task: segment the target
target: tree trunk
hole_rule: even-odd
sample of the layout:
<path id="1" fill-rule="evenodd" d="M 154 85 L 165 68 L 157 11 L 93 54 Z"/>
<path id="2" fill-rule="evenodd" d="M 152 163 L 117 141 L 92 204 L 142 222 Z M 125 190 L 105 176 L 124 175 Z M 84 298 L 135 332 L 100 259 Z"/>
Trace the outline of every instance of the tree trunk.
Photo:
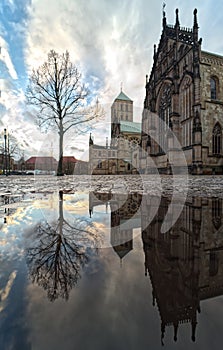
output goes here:
<path id="1" fill-rule="evenodd" d="M 63 129 L 62 120 L 60 120 L 59 133 L 59 159 L 57 172 L 57 176 L 62 176 L 64 175 L 63 170 L 63 134 L 64 136 Z"/>

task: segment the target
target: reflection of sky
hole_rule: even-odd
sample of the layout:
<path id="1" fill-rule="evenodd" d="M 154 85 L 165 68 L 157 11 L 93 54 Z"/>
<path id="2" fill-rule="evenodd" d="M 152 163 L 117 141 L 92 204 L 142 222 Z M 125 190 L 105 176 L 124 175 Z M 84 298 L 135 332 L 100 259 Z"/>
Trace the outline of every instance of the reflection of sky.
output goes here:
<path id="1" fill-rule="evenodd" d="M 67 349 L 78 349 L 124 350 L 137 349 L 143 350 L 152 349 L 162 349 L 160 338 L 160 320 L 157 306 L 152 307 L 152 291 L 149 279 L 144 276 L 144 256 L 142 252 L 142 243 L 139 236 L 134 243 L 135 249 L 125 257 L 121 268 L 119 259 L 111 249 L 103 249 L 91 261 L 77 287 L 71 291 L 68 304 L 60 300 L 53 304 L 49 303 L 45 298 L 44 291 L 33 285 L 28 287 L 29 302 L 28 322 L 32 327 L 30 335 L 34 349 L 49 350 L 47 349 L 61 350 L 61 343 Z M 220 310 L 222 310 L 222 296 L 220 304 L 216 304 L 216 300 L 208 301 L 209 310 L 205 307 L 200 317 L 198 326 L 196 343 L 191 343 L 191 328 L 189 324 L 183 324 L 179 326 L 177 344 L 173 340 L 173 327 L 166 328 L 164 349 L 170 350 L 174 349 L 189 350 L 187 349 L 207 350 L 211 349 L 219 350 L 222 339 L 222 318 Z M 212 323 L 210 334 L 210 318 Z M 203 320 L 201 329 L 200 318 Z M 213 306 L 215 311 L 211 311 Z"/>
<path id="2" fill-rule="evenodd" d="M 32 235 L 34 226 L 40 221 L 49 221 L 57 220 L 59 211 L 58 195 L 50 195 L 43 200 L 37 199 L 28 205 L 23 207 L 23 203 L 11 214 L 0 233 L 0 329 L 8 335 L 3 341 L 0 337 L 0 344 L 7 344 L 6 350 L 11 349 L 16 349 L 16 340 L 21 339 L 21 350 L 31 349 L 38 350 L 84 349 L 110 350 L 161 349 L 160 338 L 160 318 L 157 306 L 152 307 L 152 290 L 149 278 L 144 276 L 144 256 L 141 235 L 135 237 L 133 250 L 125 256 L 121 265 L 119 258 L 113 249 L 100 249 L 96 252 L 92 250 L 90 260 L 81 272 L 81 278 L 76 287 L 71 290 L 68 303 L 59 298 L 52 304 L 46 297 L 46 292 L 40 287 L 35 284 L 29 284 L 24 276 L 27 272 L 24 260 L 24 249 L 32 243 Z M 191 341 L 191 329 L 189 324 L 179 325 L 178 340 L 174 347 L 172 326 L 166 328 L 164 349 L 173 349 L 220 350 L 222 342 L 222 320 L 223 298 L 219 297 L 201 302 L 201 313 L 198 318 L 198 325 L 195 345 Z M 88 194 L 64 195 L 64 216 L 70 223 L 74 218 L 74 213 L 78 219 L 89 218 L 88 207 Z M 110 217 L 109 206 L 106 214 L 106 205 L 98 205 L 94 210 L 92 221 L 109 237 Z M 13 327 L 9 328 L 12 323 Z"/>
<path id="3" fill-rule="evenodd" d="M 46 221 L 49 223 L 58 221 L 59 213 L 59 208 L 58 194 L 51 194 L 44 198 L 38 198 L 32 201 L 28 202 L 26 200 L 16 203 L 5 205 L 6 209 L 6 214 L 2 204 L 1 211 L 0 242 L 0 313 L 7 304 L 7 300 L 17 274 L 17 267 L 24 257 L 24 250 L 32 241 L 32 233 L 34 228 L 38 223 Z M 70 223 L 74 222 L 74 217 L 79 220 L 78 222 L 80 223 L 85 221 L 86 217 L 89 218 L 88 194 L 84 193 L 72 195 L 64 195 L 63 210 L 64 218 Z M 109 226 L 109 215 L 100 211 L 101 215 L 95 215 L 94 220 L 95 228 L 105 234 L 106 230 Z M 7 223 L 4 223 L 4 216 L 6 219 Z"/>

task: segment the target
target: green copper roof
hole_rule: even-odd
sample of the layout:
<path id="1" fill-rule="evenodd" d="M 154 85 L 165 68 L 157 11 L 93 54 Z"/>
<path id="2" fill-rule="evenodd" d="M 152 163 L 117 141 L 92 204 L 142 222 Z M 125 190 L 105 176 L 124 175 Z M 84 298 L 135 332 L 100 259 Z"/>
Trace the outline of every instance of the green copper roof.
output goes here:
<path id="1" fill-rule="evenodd" d="M 132 100 L 125 94 L 121 91 L 117 98 L 114 100 L 118 100 L 131 101 L 132 103 Z"/>
<path id="2" fill-rule="evenodd" d="M 141 123 L 132 122 L 128 121 L 120 121 L 120 131 L 122 132 L 137 133 L 141 133 Z"/>

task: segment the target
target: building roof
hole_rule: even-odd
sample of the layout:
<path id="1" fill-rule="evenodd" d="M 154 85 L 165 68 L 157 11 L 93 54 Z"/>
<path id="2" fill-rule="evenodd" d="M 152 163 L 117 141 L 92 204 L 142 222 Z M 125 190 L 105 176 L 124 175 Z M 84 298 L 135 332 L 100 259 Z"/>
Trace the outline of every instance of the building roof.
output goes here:
<path id="1" fill-rule="evenodd" d="M 125 256 L 134 248 L 130 247 L 125 247 L 122 245 L 118 245 L 120 246 L 113 246 L 113 250 L 116 252 L 120 259 L 124 258 L 124 256 Z"/>
<path id="2" fill-rule="evenodd" d="M 122 92 L 124 91 L 121 91 L 119 95 L 116 97 L 115 102 L 117 100 L 121 100 L 133 102 L 127 95 Z"/>
<path id="3" fill-rule="evenodd" d="M 66 162 L 69 163 L 67 162 L 71 163 L 75 163 L 79 161 L 73 156 L 63 156 L 63 162 L 66 163 Z"/>
<path id="4" fill-rule="evenodd" d="M 120 121 L 120 132 L 138 133 L 141 133 L 141 123 L 126 121 Z"/>
<path id="5" fill-rule="evenodd" d="M 28 160 L 24 161 L 28 164 L 35 164 L 37 161 L 39 164 L 42 163 L 50 162 L 52 161 L 53 163 L 57 163 L 57 160 L 53 157 L 47 156 L 43 156 L 37 157 L 39 156 L 32 156 L 34 157 L 30 157 Z"/>

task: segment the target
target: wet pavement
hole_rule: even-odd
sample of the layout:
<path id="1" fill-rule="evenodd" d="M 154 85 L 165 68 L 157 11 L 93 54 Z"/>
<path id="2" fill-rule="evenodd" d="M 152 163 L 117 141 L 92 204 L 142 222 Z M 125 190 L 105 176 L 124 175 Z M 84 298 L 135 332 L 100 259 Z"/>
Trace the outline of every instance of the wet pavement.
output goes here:
<path id="1" fill-rule="evenodd" d="M 65 177 L 61 179 L 51 176 L 6 176 L 0 179 L 0 349 L 47 350 L 56 349 L 109 349 L 113 350 L 142 349 L 220 349 L 223 338 L 223 190 L 223 177 L 180 177 L 176 179 L 166 176 L 155 178 L 151 176 L 94 177 L 84 176 Z"/>

